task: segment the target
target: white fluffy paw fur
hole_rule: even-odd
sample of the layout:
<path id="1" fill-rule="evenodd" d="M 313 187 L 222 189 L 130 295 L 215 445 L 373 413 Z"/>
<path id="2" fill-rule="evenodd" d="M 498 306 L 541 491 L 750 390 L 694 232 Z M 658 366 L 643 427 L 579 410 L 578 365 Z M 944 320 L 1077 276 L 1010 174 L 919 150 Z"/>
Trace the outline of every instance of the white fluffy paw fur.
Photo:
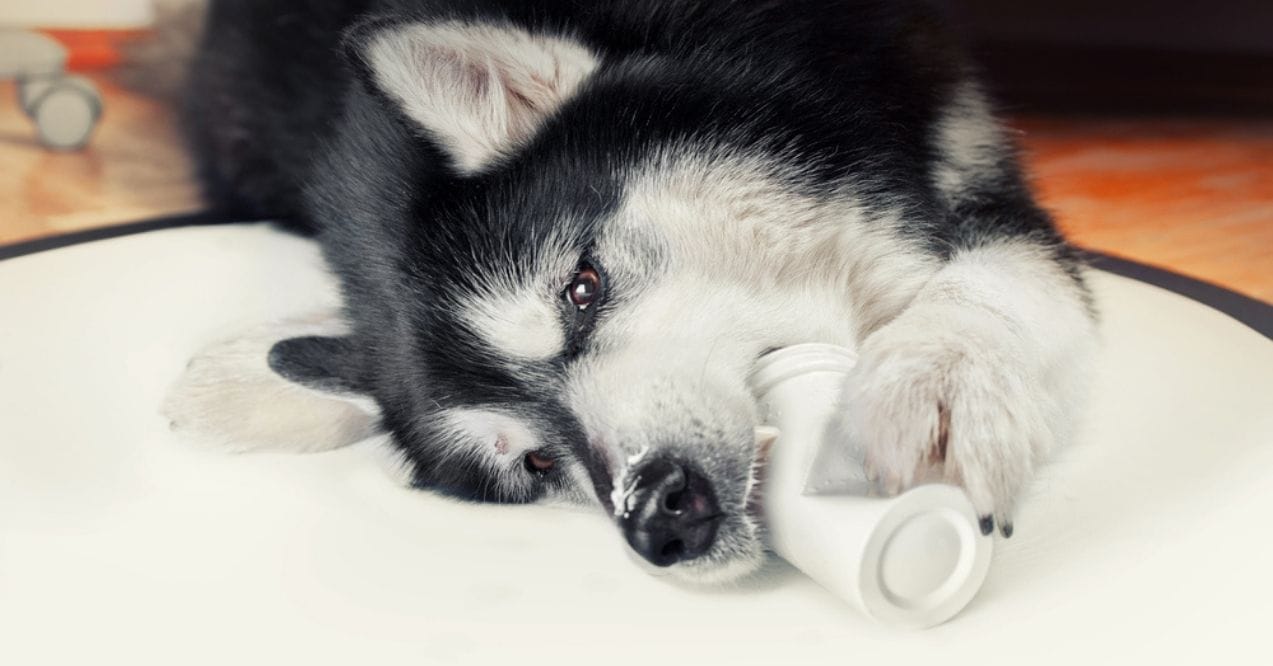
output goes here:
<path id="1" fill-rule="evenodd" d="M 270 368 L 267 360 L 272 344 L 289 337 L 342 334 L 346 329 L 337 315 L 325 313 L 303 319 L 263 325 L 232 339 L 213 344 L 195 355 L 171 388 L 161 409 L 174 430 L 204 444 L 230 451 L 267 451 L 316 452 L 342 447 L 380 433 L 378 409 L 365 397 L 321 392 L 284 379 Z"/>
<path id="2" fill-rule="evenodd" d="M 862 348 L 860 360 L 847 382 L 842 413 L 847 435 L 864 449 L 867 476 L 884 492 L 891 495 L 924 482 L 944 482 L 964 486 L 980 516 L 991 516 L 1009 534 L 1015 500 L 1040 459 L 1055 443 L 1040 407 L 1049 399 L 1039 377 L 1031 371 L 1006 331 L 997 330 L 993 322 L 958 321 L 976 319 L 971 312 L 926 310 L 909 313 L 877 332 Z M 983 531 L 989 531 L 989 522 L 983 521 Z"/>
<path id="3" fill-rule="evenodd" d="M 846 381 L 840 413 L 846 433 L 863 454 L 866 475 L 887 495 L 927 482 L 945 482 L 963 486 L 980 516 L 982 531 L 989 534 L 996 523 L 1005 536 L 1012 535 L 1014 508 L 1034 473 L 1052 450 L 1070 438 L 1078 412 L 1095 337 L 1092 320 L 1075 282 L 1024 248 L 987 249 L 953 261 L 925 287 L 906 311 L 862 341 L 859 362 Z"/>

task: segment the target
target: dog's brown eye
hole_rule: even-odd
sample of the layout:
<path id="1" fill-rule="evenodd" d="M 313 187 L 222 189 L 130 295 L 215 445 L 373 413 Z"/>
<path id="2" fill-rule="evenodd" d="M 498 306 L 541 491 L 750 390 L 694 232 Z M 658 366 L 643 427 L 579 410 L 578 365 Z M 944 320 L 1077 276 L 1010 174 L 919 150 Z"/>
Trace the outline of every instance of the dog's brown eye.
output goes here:
<path id="1" fill-rule="evenodd" d="M 585 264 L 576 274 L 567 288 L 567 295 L 571 303 L 582 310 L 592 304 L 600 295 L 602 283 L 601 277 L 597 270 Z"/>
<path id="2" fill-rule="evenodd" d="M 527 470 L 532 472 L 543 473 L 547 472 L 553 468 L 555 464 L 554 460 L 537 452 L 530 452 L 526 454 L 524 461 Z"/>

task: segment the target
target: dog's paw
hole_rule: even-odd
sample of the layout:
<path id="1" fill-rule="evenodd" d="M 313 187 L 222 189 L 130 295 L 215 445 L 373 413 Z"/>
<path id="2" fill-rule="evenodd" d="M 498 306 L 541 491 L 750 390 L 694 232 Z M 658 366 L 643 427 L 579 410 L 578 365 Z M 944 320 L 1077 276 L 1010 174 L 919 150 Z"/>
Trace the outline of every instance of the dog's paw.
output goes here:
<path id="1" fill-rule="evenodd" d="M 321 353 L 333 345 L 307 344 L 340 339 L 320 336 L 344 332 L 335 316 L 324 316 L 262 326 L 236 337 L 207 347 L 193 357 L 169 391 L 160 410 L 173 429 L 194 440 L 227 451 L 269 450 L 297 452 L 325 451 L 360 441 L 381 432 L 378 410 L 370 399 L 350 392 L 337 380 L 315 381 L 313 386 L 304 385 L 295 377 L 286 377 L 271 366 L 271 359 L 281 340 L 288 340 L 289 350 L 299 347 L 302 353 L 315 346 Z M 322 365 L 330 360 L 321 354 L 301 354 L 293 365 L 305 371 Z"/>
<path id="2" fill-rule="evenodd" d="M 980 517 L 982 531 L 989 534 L 997 523 L 1005 536 L 1011 536 L 1014 504 L 1042 455 L 1051 447 L 1053 436 L 1046 417 L 1052 400 L 1022 341 L 1003 323 L 973 310 L 952 307 L 909 312 L 870 336 L 860 350 L 860 361 L 850 374 L 842 396 L 841 423 L 851 442 L 863 452 L 866 475 L 886 494 L 895 494 L 920 483 L 940 481 L 964 486 Z"/>

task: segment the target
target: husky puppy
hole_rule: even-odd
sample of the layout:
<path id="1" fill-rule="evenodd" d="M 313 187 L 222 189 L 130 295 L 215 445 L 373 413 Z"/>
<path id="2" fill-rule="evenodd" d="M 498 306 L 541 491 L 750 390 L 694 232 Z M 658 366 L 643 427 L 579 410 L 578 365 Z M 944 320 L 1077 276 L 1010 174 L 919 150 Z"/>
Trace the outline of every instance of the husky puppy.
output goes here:
<path id="1" fill-rule="evenodd" d="M 364 0 L 307 2 L 224 0 L 211 4 L 187 96 L 187 123 L 210 201 L 244 218 L 271 218 L 316 237 L 344 292 L 339 319 L 270 330 L 211 349 L 194 362 L 168 405 L 176 424 L 248 447 L 330 448 L 383 430 L 407 462 L 413 485 L 475 501 L 528 502 L 557 498 L 594 503 L 610 514 L 635 553 L 690 580 L 722 580 L 751 572 L 763 559 L 758 502 L 764 442 L 756 442 L 757 408 L 746 384 L 750 367 L 767 350 L 811 340 L 852 346 L 861 354 L 837 408 L 847 430 L 868 453 L 868 474 L 889 494 L 935 479 L 965 486 L 988 532 L 1012 533 L 1014 507 L 1047 452 L 1068 439 L 1095 338 L 1092 308 L 1076 256 L 1029 194 L 1008 133 L 996 122 L 974 73 L 926 4 L 885 0 Z"/>

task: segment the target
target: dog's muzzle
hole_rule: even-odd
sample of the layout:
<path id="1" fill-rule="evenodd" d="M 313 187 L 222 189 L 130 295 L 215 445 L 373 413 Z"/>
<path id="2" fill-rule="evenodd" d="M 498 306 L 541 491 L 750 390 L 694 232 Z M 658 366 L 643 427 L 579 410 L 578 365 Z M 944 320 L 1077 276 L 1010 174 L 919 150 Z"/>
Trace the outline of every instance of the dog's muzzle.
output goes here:
<path id="1" fill-rule="evenodd" d="M 709 550 L 715 538 L 722 515 L 710 480 L 686 465 L 667 458 L 654 458 L 630 472 L 633 483 L 620 516 L 619 524 L 630 546 L 645 559 L 657 566 L 664 567 L 699 557 Z"/>

